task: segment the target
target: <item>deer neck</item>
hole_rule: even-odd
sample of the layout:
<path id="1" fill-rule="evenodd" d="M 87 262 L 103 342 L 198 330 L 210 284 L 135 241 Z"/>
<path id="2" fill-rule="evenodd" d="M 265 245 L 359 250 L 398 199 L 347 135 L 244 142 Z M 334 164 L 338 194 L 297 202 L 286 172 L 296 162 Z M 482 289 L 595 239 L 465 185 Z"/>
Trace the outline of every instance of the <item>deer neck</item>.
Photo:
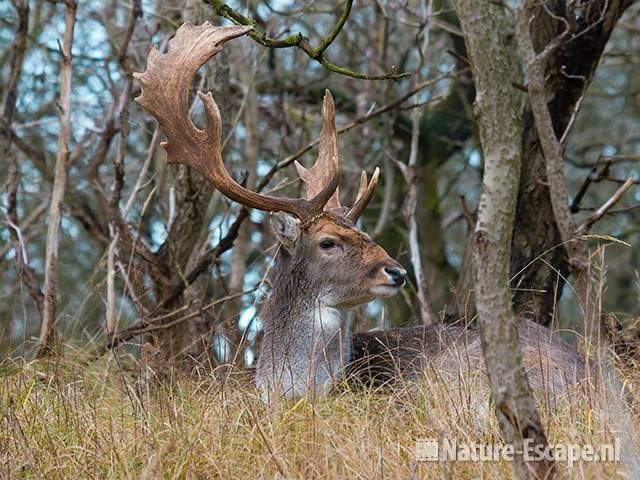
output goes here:
<path id="1" fill-rule="evenodd" d="M 266 401 L 273 395 L 294 398 L 326 394 L 342 376 L 344 367 L 350 358 L 350 310 L 336 308 L 323 304 L 320 293 L 314 286 L 305 269 L 300 265 L 290 264 L 279 268 L 274 281 L 274 290 L 262 317 L 264 324 L 263 337 L 257 365 L 256 382 Z"/>

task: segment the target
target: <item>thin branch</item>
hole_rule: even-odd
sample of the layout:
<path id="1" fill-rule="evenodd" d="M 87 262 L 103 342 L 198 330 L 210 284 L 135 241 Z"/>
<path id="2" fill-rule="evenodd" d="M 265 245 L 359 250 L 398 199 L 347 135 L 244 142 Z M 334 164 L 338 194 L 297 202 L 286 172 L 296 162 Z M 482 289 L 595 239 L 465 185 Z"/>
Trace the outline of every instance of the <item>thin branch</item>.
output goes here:
<path id="1" fill-rule="evenodd" d="M 106 322 L 106 333 L 111 336 L 115 335 L 117 328 L 117 318 L 115 314 L 115 301 L 116 297 L 115 290 L 115 279 L 116 275 L 115 266 L 115 252 L 118 239 L 118 233 L 116 232 L 113 237 L 108 249 L 107 264 L 107 299 Z"/>
<path id="2" fill-rule="evenodd" d="M 144 163 L 133 188 L 130 196 L 126 203 L 122 213 L 122 216 L 125 222 L 126 222 L 139 192 L 144 188 L 144 182 L 156 149 L 160 135 L 159 127 L 156 126 L 148 147 Z"/>
<path id="3" fill-rule="evenodd" d="M 141 0 L 133 0 L 131 8 L 131 11 L 124 37 L 117 54 L 117 61 L 124 67 L 125 71 L 128 75 L 131 74 L 128 62 L 128 48 L 138 19 L 142 17 L 143 13 Z"/>
<path id="4" fill-rule="evenodd" d="M 21 220 L 19 227 L 22 232 L 23 237 L 32 237 L 36 232 L 26 232 L 36 221 L 39 221 L 47 209 L 48 205 L 48 201 L 45 201 L 38 206 L 33 210 L 29 214 L 22 222 Z M 12 243 L 8 243 L 0 248 L 0 264 L 6 255 L 13 247 Z M 14 223 L 11 216 L 9 216 L 10 209 L 7 207 L 7 217 Z M 9 185 L 12 181 L 7 181 Z M 9 176 L 11 176 L 10 172 Z M 16 191 L 17 193 L 17 186 Z"/>
<path id="5" fill-rule="evenodd" d="M 409 245 L 411 262 L 413 267 L 415 276 L 418 300 L 420 305 L 420 315 L 422 323 L 428 325 L 435 323 L 436 315 L 433 311 L 426 289 L 425 278 L 422 263 L 421 250 L 418 238 L 418 228 L 416 220 L 417 196 L 417 180 L 416 170 L 419 142 L 421 110 L 417 108 L 413 113 L 412 126 L 411 147 L 410 152 L 409 161 L 406 165 L 398 160 L 396 162 L 402 173 L 405 181 L 408 187 L 408 191 L 404 200 L 403 211 L 409 235 Z"/>
<path id="6" fill-rule="evenodd" d="M 586 193 L 593 182 L 597 172 L 597 166 L 594 166 L 589 173 L 582 184 L 575 197 L 570 207 L 570 213 L 577 213 L 580 209 L 580 204 Z"/>
<path id="7" fill-rule="evenodd" d="M 317 59 L 321 58 L 326 50 L 333 42 L 337 37 L 347 20 L 351 11 L 353 0 L 346 0 L 344 4 L 343 12 L 342 13 L 333 29 L 329 33 L 312 52 L 312 58 Z"/>
<path id="8" fill-rule="evenodd" d="M 577 234 L 580 236 L 586 234 L 594 224 L 602 218 L 612 208 L 620 201 L 626 192 L 634 183 L 633 178 L 628 178 L 608 200 L 597 210 L 584 221 L 577 230 Z"/>
<path id="9" fill-rule="evenodd" d="M 15 7 L 18 14 L 18 27 L 16 31 L 15 38 L 10 50 L 12 51 L 10 76 L 5 88 L 5 100 L 2 111 L 2 119 L 9 125 L 13 120 L 16 105 L 18 84 L 21 76 L 23 63 L 26 50 L 28 35 L 29 11 L 28 1 L 22 0 L 15 3 Z M 2 132 L 3 138 L 3 142 L 9 136 Z"/>
<path id="10" fill-rule="evenodd" d="M 117 58 L 125 75 L 124 83 L 118 104 L 118 119 L 120 135 L 117 154 L 114 160 L 114 182 L 109 201 L 109 205 L 112 215 L 120 214 L 119 209 L 119 205 L 124 184 L 124 161 L 126 154 L 126 146 L 130 128 L 129 123 L 129 106 L 132 90 L 132 72 L 130 66 L 128 51 L 136 23 L 143 13 L 142 9 L 141 0 L 133 0 L 127 27 L 124 38 L 118 50 Z"/>
<path id="11" fill-rule="evenodd" d="M 289 48 L 294 47 L 298 48 L 308 55 L 311 59 L 319 63 L 329 70 L 342 75 L 354 78 L 368 80 L 386 80 L 391 79 L 395 80 L 412 75 L 408 72 L 396 74 L 374 75 L 353 71 L 345 67 L 339 66 L 328 61 L 325 55 L 327 49 L 336 38 L 342 29 L 350 13 L 353 0 L 346 0 L 343 11 L 336 24 L 324 39 L 320 43 L 316 48 L 312 46 L 302 33 L 298 32 L 279 40 L 268 36 L 265 32 L 258 30 L 256 21 L 245 16 L 230 7 L 221 0 L 202 0 L 212 6 L 217 14 L 239 25 L 251 26 L 254 30 L 247 34 L 257 43 L 268 48 Z"/>
<path id="12" fill-rule="evenodd" d="M 389 156 L 388 152 L 385 149 L 384 153 L 383 164 L 383 174 L 384 184 L 382 205 L 380 209 L 380 213 L 371 234 L 374 239 L 382 233 L 386 226 L 394 204 L 394 188 L 395 184 L 394 180 L 395 174 L 395 170 L 392 164 L 392 160 Z"/>

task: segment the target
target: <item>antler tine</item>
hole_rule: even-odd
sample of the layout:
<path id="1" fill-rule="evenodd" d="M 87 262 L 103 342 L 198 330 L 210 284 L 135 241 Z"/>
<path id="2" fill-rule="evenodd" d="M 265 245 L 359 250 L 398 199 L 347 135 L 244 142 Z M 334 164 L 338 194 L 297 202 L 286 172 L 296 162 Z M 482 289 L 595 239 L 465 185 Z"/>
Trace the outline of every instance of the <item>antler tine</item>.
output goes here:
<path id="1" fill-rule="evenodd" d="M 362 171 L 361 175 L 359 188 L 355 202 L 349 211 L 346 216 L 355 223 L 363 211 L 369 203 L 373 195 L 379 179 L 380 169 L 376 167 L 371 179 L 367 184 L 367 175 L 365 171 Z"/>
<path id="2" fill-rule="evenodd" d="M 324 187 L 332 182 L 334 177 L 339 176 L 339 157 L 337 143 L 337 135 L 335 121 L 335 107 L 332 95 L 329 90 L 325 90 L 322 109 L 323 125 L 319 141 L 319 153 L 317 161 L 311 168 L 307 169 L 296 161 L 295 166 L 299 176 L 306 186 L 307 191 L 306 193 L 307 199 L 313 199 Z M 341 208 L 338 189 L 337 187 L 331 197 L 324 206 L 324 210 L 332 210 Z"/>
<path id="3" fill-rule="evenodd" d="M 167 153 L 167 162 L 184 164 L 195 169 L 212 183 L 223 195 L 248 207 L 268 211 L 281 211 L 289 213 L 302 220 L 321 212 L 337 187 L 338 179 L 334 178 L 310 200 L 295 198 L 284 198 L 258 194 L 239 185 L 226 170 L 221 156 L 221 119 L 219 110 L 211 94 L 197 93 L 203 103 L 207 119 L 207 127 L 202 131 L 193 124 L 189 111 L 188 94 L 190 85 L 198 69 L 222 49 L 222 45 L 229 40 L 243 35 L 251 31 L 252 27 L 238 26 L 214 27 L 208 21 L 199 26 L 185 23 L 177 31 L 175 36 L 169 43 L 169 51 L 163 55 L 157 48 L 152 49 L 148 58 L 147 71 L 133 75 L 140 82 L 142 94 L 135 100 L 156 118 L 167 137 L 167 142 L 163 143 Z"/>

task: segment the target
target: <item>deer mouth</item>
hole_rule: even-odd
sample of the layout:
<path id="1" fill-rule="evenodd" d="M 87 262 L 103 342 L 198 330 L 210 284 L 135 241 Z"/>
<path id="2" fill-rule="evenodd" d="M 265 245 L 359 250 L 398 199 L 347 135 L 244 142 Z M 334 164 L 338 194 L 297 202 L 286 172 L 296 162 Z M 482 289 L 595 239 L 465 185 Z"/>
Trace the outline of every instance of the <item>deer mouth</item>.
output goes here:
<path id="1" fill-rule="evenodd" d="M 374 295 L 379 298 L 387 298 L 392 296 L 396 294 L 400 290 L 401 286 L 392 284 L 385 284 L 381 285 L 378 285 L 370 289 L 370 292 Z"/>

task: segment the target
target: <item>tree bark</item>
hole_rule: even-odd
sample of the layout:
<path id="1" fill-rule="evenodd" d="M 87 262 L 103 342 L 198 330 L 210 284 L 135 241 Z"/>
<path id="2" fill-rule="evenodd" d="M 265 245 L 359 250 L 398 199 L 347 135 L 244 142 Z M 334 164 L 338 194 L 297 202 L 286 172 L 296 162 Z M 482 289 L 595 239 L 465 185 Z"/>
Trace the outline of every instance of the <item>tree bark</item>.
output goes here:
<path id="1" fill-rule="evenodd" d="M 476 269 L 475 292 L 482 347 L 498 420 L 506 442 L 522 453 L 526 441 L 532 441 L 534 445 L 546 446 L 548 442 L 537 411 L 526 373 L 523 366 L 509 288 L 509 262 L 520 171 L 523 124 L 521 102 L 511 83 L 518 73 L 510 46 L 506 44 L 504 34 L 509 29 L 502 8 L 485 0 L 457 0 L 456 5 L 472 66 L 472 71 L 476 88 L 475 114 L 478 122 L 484 159 L 484 178 L 475 233 L 475 263 Z M 513 464 L 514 472 L 518 478 L 547 478 L 553 474 L 554 463 L 544 460 L 528 465 L 523 455 L 516 454 Z"/>

